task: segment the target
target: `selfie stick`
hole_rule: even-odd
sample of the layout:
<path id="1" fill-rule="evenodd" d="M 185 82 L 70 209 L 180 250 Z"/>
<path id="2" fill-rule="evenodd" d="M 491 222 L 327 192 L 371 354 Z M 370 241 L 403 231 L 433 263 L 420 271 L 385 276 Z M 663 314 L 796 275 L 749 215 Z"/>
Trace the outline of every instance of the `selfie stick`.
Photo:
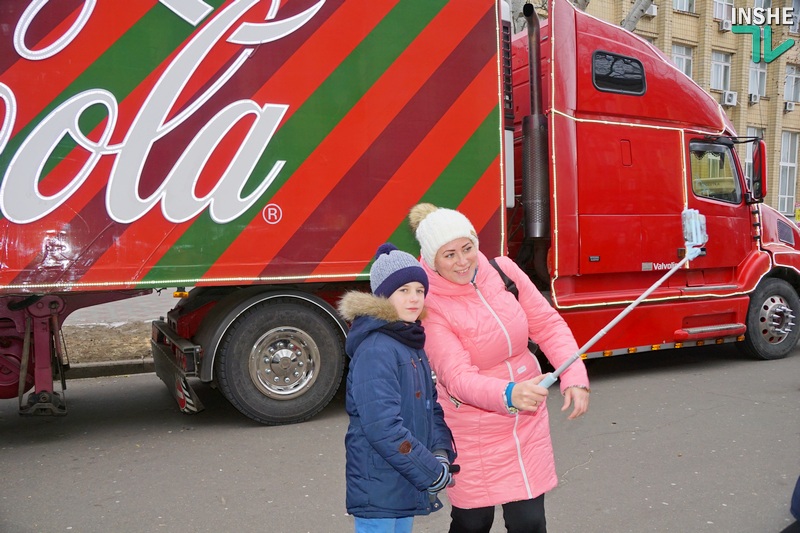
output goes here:
<path id="1" fill-rule="evenodd" d="M 585 344 L 568 360 L 552 373 L 547 375 L 538 385 L 547 388 L 554 384 L 560 375 L 564 371 L 612 328 L 665 281 L 687 263 L 700 255 L 702 251 L 702 247 L 708 240 L 706 229 L 705 217 L 694 209 L 684 209 L 681 215 L 685 245 L 685 257 L 629 305 Z"/>

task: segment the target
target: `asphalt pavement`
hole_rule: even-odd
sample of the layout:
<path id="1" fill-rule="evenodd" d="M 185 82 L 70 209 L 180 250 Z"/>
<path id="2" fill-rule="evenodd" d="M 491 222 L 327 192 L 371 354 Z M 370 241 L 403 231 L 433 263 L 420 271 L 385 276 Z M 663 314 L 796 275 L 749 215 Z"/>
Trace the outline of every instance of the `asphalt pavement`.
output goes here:
<path id="1" fill-rule="evenodd" d="M 343 512 L 343 438 L 347 423 L 341 396 L 311 421 L 296 426 L 262 427 L 244 418 L 209 386 L 196 383 L 208 410 L 194 417 L 180 414 L 167 390 L 147 362 L 133 367 L 102 364 L 70 369 L 67 393 L 69 416 L 59 419 L 20 419 L 11 400 L 0 401 L 0 467 L 6 482 L 0 492 L 0 532 L 17 533 L 61 531 L 201 531 L 336 532 L 352 531 L 352 519 Z M 777 533 L 790 523 L 789 498 L 800 469 L 800 350 L 781 361 L 752 361 L 729 345 L 659 352 L 588 362 L 593 389 L 591 411 L 583 420 L 568 422 L 559 410 L 561 400 L 556 390 L 548 400 L 560 485 L 546 497 L 550 532 L 664 532 Z M 123 321 L 149 321 L 164 315 L 175 303 L 171 293 L 164 292 L 78 311 L 68 318 L 67 324 L 105 324 Z M 447 511 L 417 519 L 414 531 L 447 531 Z M 503 531 L 500 509 L 494 531 Z"/>
<path id="2" fill-rule="evenodd" d="M 311 532 L 332 533 L 352 531 L 352 519 L 344 511 L 344 436 L 348 422 L 340 396 L 312 420 L 294 426 L 262 427 L 243 417 L 209 386 L 197 384 L 206 411 L 192 416 L 181 414 L 164 385 L 153 373 L 75 380 L 68 383 L 68 416 L 60 418 L 21 418 L 12 399 L 0 402 L 0 467 L 4 482 L 0 490 L 0 531 L 9 533 L 58 532 Z M 789 499 L 800 468 L 800 353 L 778 361 L 753 361 L 741 355 L 732 345 L 639 354 L 589 362 L 593 390 L 590 412 L 580 420 L 567 422 L 556 390 L 548 401 L 560 485 L 545 497 L 550 533 L 633 532 L 778 533 L 790 523 Z M 447 530 L 447 510 L 415 520 L 415 532 L 439 532 Z M 499 510 L 494 532 L 503 531 Z"/>

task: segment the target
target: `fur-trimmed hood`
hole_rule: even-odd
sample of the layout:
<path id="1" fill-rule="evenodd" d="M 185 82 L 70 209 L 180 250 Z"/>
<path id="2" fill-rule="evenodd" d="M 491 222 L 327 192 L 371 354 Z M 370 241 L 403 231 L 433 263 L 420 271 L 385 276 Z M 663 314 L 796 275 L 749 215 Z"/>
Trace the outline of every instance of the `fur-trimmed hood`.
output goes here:
<path id="1" fill-rule="evenodd" d="M 401 321 L 395 308 L 387 298 L 376 296 L 370 293 L 355 291 L 350 291 L 343 296 L 338 305 L 338 311 L 345 320 L 352 324 L 346 340 L 345 350 L 349 357 L 353 358 L 359 345 L 372 333 L 388 323 Z M 426 315 L 424 308 L 420 320 Z"/>
<path id="2" fill-rule="evenodd" d="M 391 322 L 400 320 L 400 319 L 394 307 L 387 298 L 376 296 L 372 294 L 358 291 L 349 291 L 341 299 L 338 305 L 339 312 L 346 321 L 351 322 L 358 316 L 372 317 L 385 322 Z"/>

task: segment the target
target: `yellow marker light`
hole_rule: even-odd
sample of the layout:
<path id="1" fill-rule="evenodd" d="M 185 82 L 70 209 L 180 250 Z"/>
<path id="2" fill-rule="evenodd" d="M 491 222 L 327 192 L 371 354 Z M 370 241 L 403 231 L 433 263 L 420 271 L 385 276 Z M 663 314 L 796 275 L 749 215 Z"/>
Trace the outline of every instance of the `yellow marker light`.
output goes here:
<path id="1" fill-rule="evenodd" d="M 704 346 L 705 342 L 706 341 L 701 340 L 699 341 L 697 341 L 696 346 L 701 347 L 699 346 Z"/>
<path id="2" fill-rule="evenodd" d="M 603 357 L 608 357 L 613 355 L 613 351 L 609 350 L 607 350 L 603 351 Z"/>
<path id="3" fill-rule="evenodd" d="M 637 348 L 635 347 L 630 347 L 632 348 L 628 348 L 627 350 L 629 354 L 635 353 L 637 352 Z"/>
<path id="4" fill-rule="evenodd" d="M 674 347 L 677 348 L 681 348 L 683 347 L 683 343 L 681 342 L 676 342 Z"/>
<path id="5" fill-rule="evenodd" d="M 743 335 L 741 335 L 737 337 L 736 340 L 740 342 L 745 340 L 745 336 Z"/>
<path id="6" fill-rule="evenodd" d="M 661 345 L 659 344 L 655 344 L 651 346 L 651 349 L 654 351 L 660 350 L 661 349 Z"/>
<path id="7" fill-rule="evenodd" d="M 715 340 L 715 343 L 719 345 L 724 343 L 724 339 L 723 338 L 719 338 Z"/>
<path id="8" fill-rule="evenodd" d="M 176 290 L 173 293 L 173 297 L 176 298 L 184 298 L 188 297 L 188 291 L 186 291 L 185 287 L 181 286 L 177 287 L 176 286 Z"/>

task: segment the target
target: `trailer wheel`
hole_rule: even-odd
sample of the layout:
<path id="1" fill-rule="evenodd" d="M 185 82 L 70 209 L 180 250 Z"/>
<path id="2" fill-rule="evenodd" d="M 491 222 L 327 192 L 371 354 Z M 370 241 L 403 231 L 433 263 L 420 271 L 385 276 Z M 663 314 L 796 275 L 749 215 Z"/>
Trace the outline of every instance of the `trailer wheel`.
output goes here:
<path id="1" fill-rule="evenodd" d="M 739 344 L 744 352 L 756 358 L 767 360 L 780 359 L 785 357 L 794 349 L 800 336 L 800 329 L 795 324 L 795 318 L 800 310 L 800 300 L 794 288 L 787 282 L 781 279 L 772 278 L 766 280 L 751 294 L 747 318 L 747 330 L 744 342 Z"/>
<path id="2" fill-rule="evenodd" d="M 342 339 L 333 321 L 314 305 L 292 299 L 277 298 L 254 306 L 246 311 L 232 323 L 222 340 L 215 362 L 219 387 L 224 396 L 243 414 L 261 423 L 271 425 L 295 423 L 306 420 L 320 411 L 330 402 L 340 385 L 345 364 Z"/>

